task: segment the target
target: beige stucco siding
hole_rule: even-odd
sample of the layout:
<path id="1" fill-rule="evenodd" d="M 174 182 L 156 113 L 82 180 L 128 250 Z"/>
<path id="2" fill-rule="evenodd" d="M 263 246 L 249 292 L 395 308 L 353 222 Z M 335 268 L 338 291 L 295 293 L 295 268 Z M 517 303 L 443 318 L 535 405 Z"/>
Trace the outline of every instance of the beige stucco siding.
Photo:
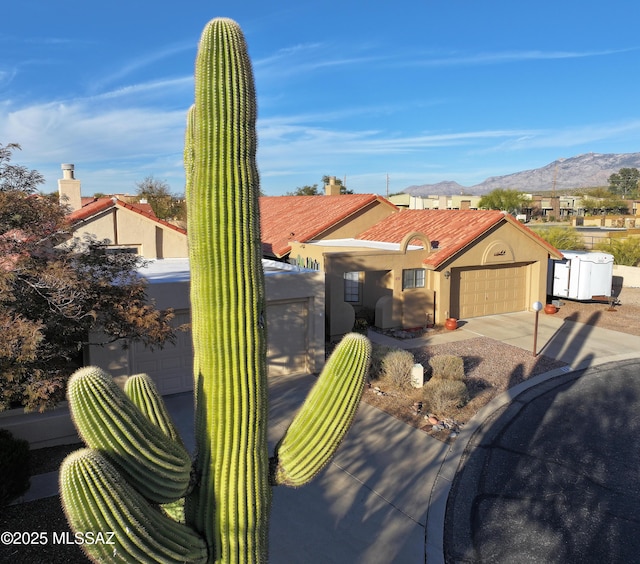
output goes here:
<path id="1" fill-rule="evenodd" d="M 135 247 L 140 255 L 150 259 L 175 258 L 188 257 L 187 238 L 185 234 L 128 209 L 119 207 L 113 207 L 101 214 L 97 214 L 86 221 L 78 224 L 74 233 L 75 237 L 81 237 L 85 234 L 91 234 L 100 240 L 108 239 L 112 245 L 120 246 Z"/>

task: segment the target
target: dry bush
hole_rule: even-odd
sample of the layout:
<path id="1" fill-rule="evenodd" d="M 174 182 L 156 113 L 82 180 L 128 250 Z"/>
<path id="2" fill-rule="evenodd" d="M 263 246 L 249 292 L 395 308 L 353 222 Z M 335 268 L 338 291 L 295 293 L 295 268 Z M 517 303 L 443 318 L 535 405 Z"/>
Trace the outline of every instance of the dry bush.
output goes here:
<path id="1" fill-rule="evenodd" d="M 460 380 L 456 380 L 437 378 L 431 378 L 424 386 L 424 407 L 427 412 L 433 413 L 441 415 L 448 414 L 453 410 L 464 406 L 469 400 L 469 396 L 466 384 Z"/>
<path id="2" fill-rule="evenodd" d="M 383 345 L 373 344 L 372 348 L 370 368 L 369 371 L 369 381 L 375 381 L 380 380 L 382 376 L 382 363 L 384 356 L 395 349 Z"/>
<path id="3" fill-rule="evenodd" d="M 401 390 L 407 390 L 411 388 L 411 374 L 414 363 L 415 363 L 413 354 L 406 350 L 398 349 L 387 349 L 381 356 L 379 366 L 379 379 L 389 385 Z"/>
<path id="4" fill-rule="evenodd" d="M 461 357 L 454 355 L 438 355 L 429 359 L 429 364 L 432 370 L 432 379 L 439 379 L 459 381 L 463 381 L 465 376 L 464 371 L 464 363 Z"/>

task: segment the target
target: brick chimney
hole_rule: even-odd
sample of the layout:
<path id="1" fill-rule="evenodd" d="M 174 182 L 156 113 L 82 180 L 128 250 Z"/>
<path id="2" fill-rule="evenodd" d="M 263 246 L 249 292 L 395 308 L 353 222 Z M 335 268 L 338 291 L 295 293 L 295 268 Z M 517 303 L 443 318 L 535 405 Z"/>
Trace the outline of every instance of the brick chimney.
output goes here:
<path id="1" fill-rule="evenodd" d="M 61 204 L 69 207 L 71 211 L 79 210 L 82 206 L 81 193 L 81 184 L 80 180 L 75 179 L 74 172 L 74 164 L 62 164 L 63 178 L 58 180 L 59 198 Z"/>
<path id="2" fill-rule="evenodd" d="M 336 176 L 329 176 L 329 184 L 325 184 L 325 195 L 329 196 L 340 195 L 341 193 L 341 186 L 336 183 Z"/>

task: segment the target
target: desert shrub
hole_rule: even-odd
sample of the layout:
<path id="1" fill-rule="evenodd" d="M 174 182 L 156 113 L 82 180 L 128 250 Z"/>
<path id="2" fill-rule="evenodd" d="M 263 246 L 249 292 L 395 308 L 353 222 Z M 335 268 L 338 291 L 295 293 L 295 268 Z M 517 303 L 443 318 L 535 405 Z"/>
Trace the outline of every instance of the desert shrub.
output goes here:
<path id="1" fill-rule="evenodd" d="M 369 374 L 370 380 L 379 380 L 390 386 L 400 389 L 409 389 L 411 386 L 411 372 L 415 361 L 412 353 L 408 351 L 389 347 L 379 346 L 373 346 L 371 366 Z"/>
<path id="2" fill-rule="evenodd" d="M 372 344 L 371 360 L 369 372 L 369 380 L 374 381 L 379 380 L 382 376 L 382 363 L 384 356 L 394 349 L 383 345 Z"/>
<path id="3" fill-rule="evenodd" d="M 579 231 L 571 227 L 563 227 L 560 226 L 556 227 L 532 228 L 538 235 L 557 249 L 568 250 L 584 250 L 586 247 L 582 236 Z"/>
<path id="4" fill-rule="evenodd" d="M 629 266 L 637 266 L 640 262 L 640 238 L 630 237 L 631 238 L 619 239 L 612 239 L 606 243 L 599 243 L 596 247 L 598 250 L 609 253 L 613 255 L 615 264 Z"/>
<path id="5" fill-rule="evenodd" d="M 443 415 L 447 414 L 453 410 L 462 407 L 468 402 L 469 398 L 468 390 L 466 385 L 463 381 L 438 378 L 432 378 L 423 386 L 424 396 L 424 402 L 423 407 L 428 412 Z"/>
<path id="6" fill-rule="evenodd" d="M 461 357 L 453 355 L 437 355 L 429 359 L 429 364 L 432 370 L 432 379 L 439 379 L 459 381 L 463 381 L 465 376 L 464 373 L 464 363 Z"/>
<path id="7" fill-rule="evenodd" d="M 29 487 L 30 469 L 29 465 L 30 459 L 29 443 L 26 440 L 14 438 L 12 434 L 6 429 L 0 429 L 0 475 L 2 478 L 0 481 L 0 507 L 5 505 L 26 491 Z"/>

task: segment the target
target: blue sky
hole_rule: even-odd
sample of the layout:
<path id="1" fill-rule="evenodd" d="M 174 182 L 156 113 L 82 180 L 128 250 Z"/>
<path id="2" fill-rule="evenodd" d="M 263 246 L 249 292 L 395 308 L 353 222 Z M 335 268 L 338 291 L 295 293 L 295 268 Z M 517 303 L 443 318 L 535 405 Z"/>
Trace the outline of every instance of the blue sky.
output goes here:
<path id="1" fill-rule="evenodd" d="M 388 174 L 390 192 L 397 192 L 411 185 L 453 180 L 467 187 L 494 176 L 540 167 L 556 159 L 586 153 L 623 153 L 640 151 L 640 32 L 640 4 L 634 0 L 603 2 L 580 0 L 521 2 L 510 0 L 399 0 L 379 4 L 357 0 L 211 1 L 137 0 L 100 2 L 21 0 L 3 6 L 0 22 L 0 143 L 18 142 L 23 148 L 13 160 L 45 174 L 47 192 L 56 190 L 61 163 L 74 163 L 84 193 L 135 193 L 136 183 L 149 176 L 166 181 L 177 195 L 184 191 L 182 156 L 185 114 L 193 99 L 193 65 L 199 36 L 208 19 L 218 16 L 233 17 L 243 28 L 253 63 L 258 97 L 258 162 L 263 192 L 273 196 L 320 182 L 323 175 L 337 175 L 355 192 L 386 194 Z"/>

